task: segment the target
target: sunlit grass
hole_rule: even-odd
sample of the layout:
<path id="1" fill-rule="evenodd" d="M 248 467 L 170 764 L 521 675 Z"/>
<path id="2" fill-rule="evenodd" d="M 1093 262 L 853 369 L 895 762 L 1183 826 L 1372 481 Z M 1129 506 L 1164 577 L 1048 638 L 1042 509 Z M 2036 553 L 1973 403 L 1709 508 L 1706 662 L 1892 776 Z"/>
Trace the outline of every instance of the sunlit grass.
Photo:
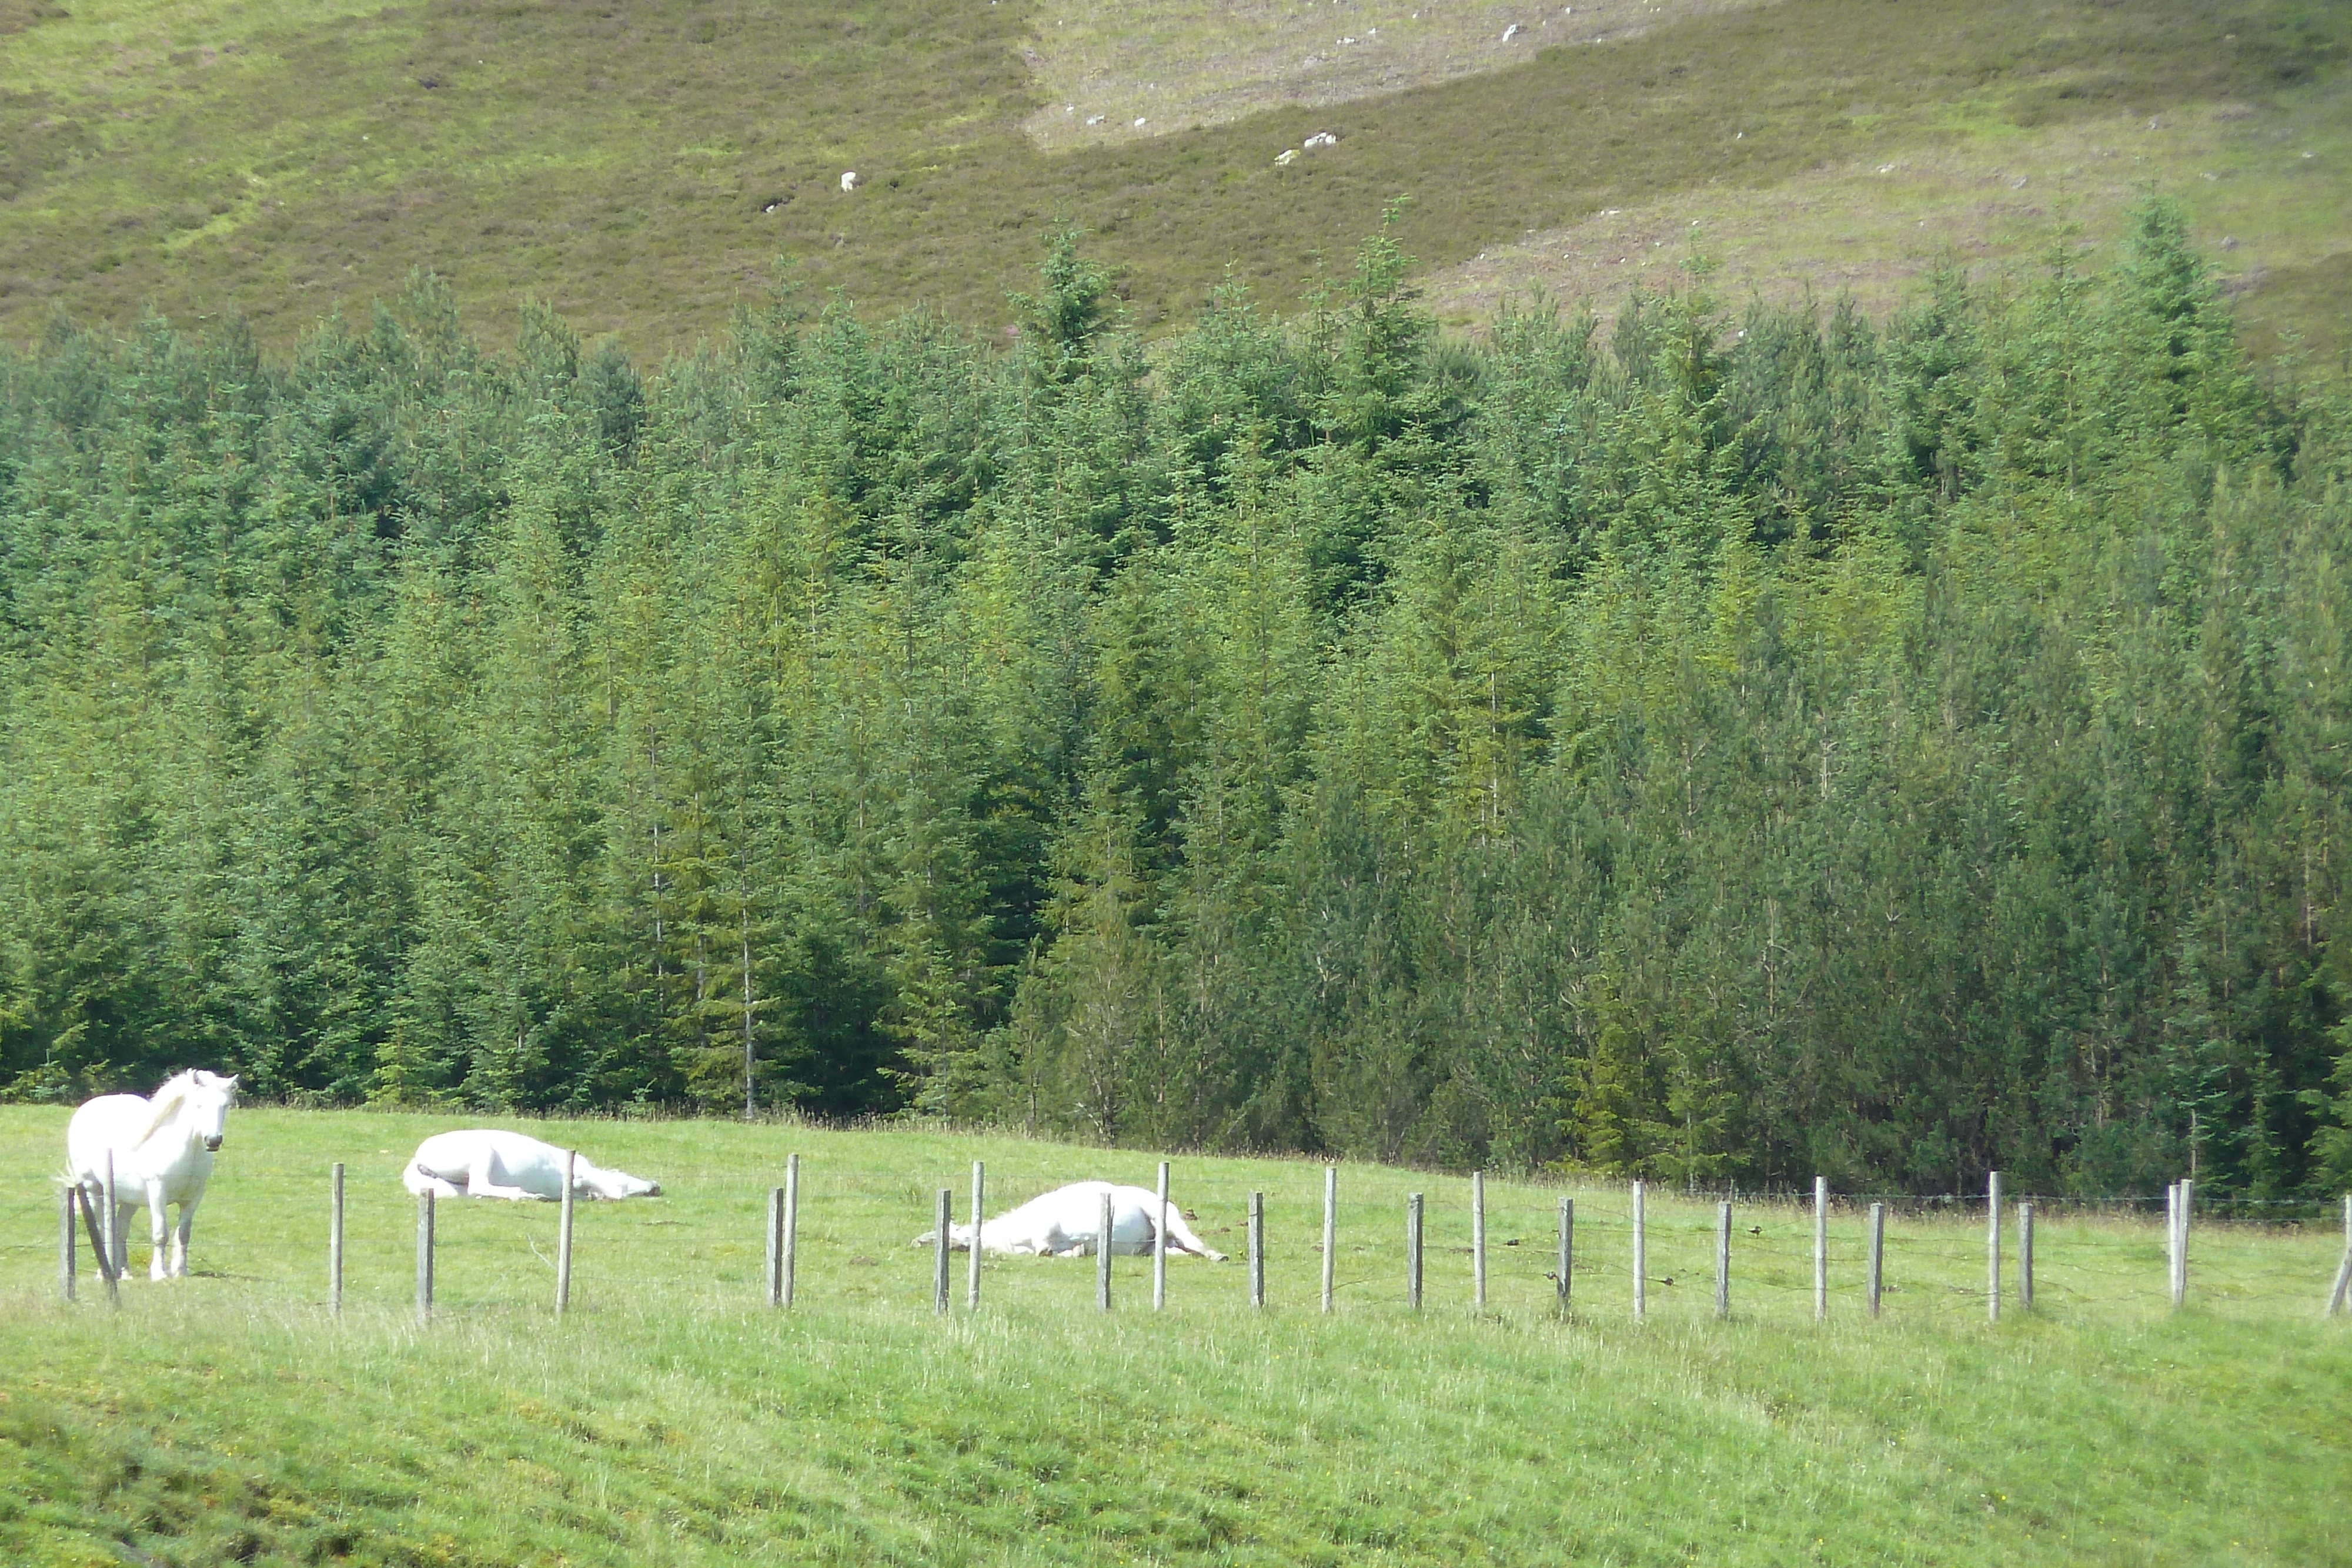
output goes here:
<path id="1" fill-rule="evenodd" d="M 1574 1309 L 1559 1315 L 1549 1280 L 1558 1188 L 1489 1182 L 1490 1308 L 1472 1309 L 1465 1181 L 1351 1165 L 1343 1170 L 1337 1316 L 1316 1312 L 1321 1168 L 1310 1162 L 1178 1158 L 1175 1191 L 1213 1243 L 1236 1252 L 1249 1190 L 1267 1193 L 1272 1309 L 1249 1310 L 1244 1265 L 1171 1260 L 1169 1312 L 1149 1311 L 1149 1261 L 1119 1259 L 1113 1314 L 1094 1311 L 1092 1263 L 991 1260 L 980 1312 L 931 1315 L 930 1254 L 908 1246 L 944 1185 L 963 1203 L 971 1158 L 988 1161 L 993 1208 L 1084 1174 L 1150 1182 L 1155 1156 L 975 1135 L 677 1123 L 550 1124 L 541 1130 L 666 1186 L 662 1199 L 581 1207 L 573 1315 L 553 1318 L 554 1206 L 442 1203 L 437 1315 L 420 1327 L 412 1310 L 415 1210 L 395 1173 L 418 1137 L 453 1118 L 240 1110 L 196 1230 L 193 1280 L 126 1285 L 123 1308 L 55 1302 L 53 1197 L 62 1113 L 5 1108 L 0 1132 L 0 1559 L 104 1563 L 118 1539 L 169 1560 L 673 1563 L 736 1562 L 2331 1563 L 2351 1552 L 2333 1501 L 2352 1474 L 2340 1414 L 2352 1397 L 2352 1331 L 2317 1316 L 2339 1242 L 2332 1231 L 2200 1227 L 2190 1310 L 2168 1309 L 2159 1225 L 2108 1216 L 2045 1218 L 2038 1230 L 2037 1310 L 1986 1324 L 1979 1217 L 1895 1220 L 1884 1317 L 1863 1312 L 1860 1214 L 1834 1217 L 1831 1321 L 1811 1321 L 1811 1216 L 1795 1206 L 1739 1206 L 1731 1322 L 1712 1321 L 1712 1204 L 1651 1197 L 1649 1320 L 1632 1321 L 1625 1192 L 1579 1186 Z M 781 1316 L 762 1305 L 764 1196 L 794 1150 L 804 1161 L 798 1305 Z M 339 1157 L 350 1167 L 348 1297 L 340 1322 L 326 1311 L 326 1167 Z M 1429 1195 L 1428 1301 L 1417 1317 L 1403 1305 L 1402 1199 Z"/>

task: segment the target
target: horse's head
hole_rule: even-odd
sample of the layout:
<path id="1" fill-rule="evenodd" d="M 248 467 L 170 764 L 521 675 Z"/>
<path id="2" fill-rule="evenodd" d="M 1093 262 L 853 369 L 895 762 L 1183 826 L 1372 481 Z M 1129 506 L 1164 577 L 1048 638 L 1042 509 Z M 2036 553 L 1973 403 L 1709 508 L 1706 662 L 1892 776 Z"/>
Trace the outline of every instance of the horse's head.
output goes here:
<path id="1" fill-rule="evenodd" d="M 960 1251 L 969 1250 L 972 1243 L 972 1226 L 952 1222 L 949 1228 L 950 1249 Z M 913 1240 L 912 1246 L 922 1248 L 936 1248 L 939 1234 L 935 1229 L 923 1233 Z"/>
<path id="2" fill-rule="evenodd" d="M 640 1196 L 661 1196 L 659 1182 L 639 1178 L 624 1172 L 590 1166 L 583 1159 L 580 1162 L 575 1179 L 578 1188 L 599 1199 L 615 1200 Z"/>
<path id="3" fill-rule="evenodd" d="M 217 1152 L 224 1141 L 226 1114 L 235 1103 L 237 1079 L 234 1074 L 226 1077 L 197 1070 L 173 1081 L 181 1087 L 182 1106 L 179 1113 L 189 1125 L 191 1135 L 201 1139 L 206 1151 Z"/>
<path id="4" fill-rule="evenodd" d="M 236 1077 L 224 1078 L 199 1070 L 178 1073 L 162 1084 L 149 1100 L 150 1114 L 145 1129 L 136 1140 L 140 1145 L 168 1132 L 174 1137 L 202 1138 L 207 1150 L 218 1150 L 224 1135 L 226 1112 L 234 1100 Z"/>

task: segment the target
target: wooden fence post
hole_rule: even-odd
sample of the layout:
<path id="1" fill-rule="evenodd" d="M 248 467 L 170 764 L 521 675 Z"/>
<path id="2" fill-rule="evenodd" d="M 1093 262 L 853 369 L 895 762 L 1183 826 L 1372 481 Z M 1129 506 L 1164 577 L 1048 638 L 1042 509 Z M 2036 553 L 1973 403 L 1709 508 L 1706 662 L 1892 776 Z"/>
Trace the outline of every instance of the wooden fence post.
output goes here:
<path id="1" fill-rule="evenodd" d="M 790 1309 L 794 1301 L 796 1264 L 799 1155 L 794 1153 L 788 1155 L 784 1197 L 784 1220 L 782 1256 L 781 1308 Z"/>
<path id="2" fill-rule="evenodd" d="M 416 1239 L 415 1281 L 416 1307 L 420 1320 L 429 1319 L 433 1310 L 435 1255 L 435 1197 L 431 1191 L 419 1195 Z"/>
<path id="3" fill-rule="evenodd" d="M 1406 1262 L 1408 1303 L 1411 1310 L 1417 1312 L 1421 1310 L 1423 1294 L 1423 1194 L 1417 1192 L 1409 1195 L 1407 1214 Z"/>
<path id="4" fill-rule="evenodd" d="M 59 1286 L 63 1300 L 71 1303 L 77 1298 L 78 1246 L 75 1232 L 75 1188 L 69 1186 L 60 1187 L 60 1230 L 58 1247 L 58 1268 Z"/>
<path id="5" fill-rule="evenodd" d="M 2197 1211 L 2197 1183 L 2184 1176 L 2180 1179 L 2180 1201 L 2173 1224 L 2180 1236 L 2180 1245 L 2173 1255 L 2173 1306 L 2185 1307 L 2189 1301 L 2189 1219 Z"/>
<path id="6" fill-rule="evenodd" d="M 947 1314 L 950 1309 L 950 1284 L 952 1193 L 950 1187 L 937 1188 L 935 1209 L 934 1312 L 938 1316 Z"/>
<path id="7" fill-rule="evenodd" d="M 1265 1260 L 1264 1221 L 1264 1194 L 1255 1190 L 1250 1196 L 1248 1212 L 1249 1270 L 1251 1303 L 1254 1308 L 1265 1308 Z"/>
<path id="8" fill-rule="evenodd" d="M 1814 1186 L 1813 1263 L 1813 1305 L 1815 1321 L 1826 1321 L 1828 1304 L 1827 1225 L 1828 1185 L 1825 1177 L 1816 1176 Z"/>
<path id="9" fill-rule="evenodd" d="M 2034 1205 L 2028 1200 L 2018 1203 L 2018 1263 L 2019 1270 L 2018 1299 L 2020 1310 L 2031 1312 L 2033 1304 L 2033 1232 Z"/>
<path id="10" fill-rule="evenodd" d="M 559 1225 L 557 1272 L 556 1312 L 559 1320 L 568 1312 L 571 1291 L 577 1155 L 576 1150 L 566 1150 L 564 1164 L 564 1187 L 562 1195 Z"/>
<path id="11" fill-rule="evenodd" d="M 1159 1165 L 1156 1193 L 1157 1208 L 1154 1217 L 1153 1258 L 1153 1311 L 1164 1311 L 1166 1298 L 1167 1260 L 1166 1242 L 1170 1179 L 1170 1163 L 1162 1160 Z"/>
<path id="12" fill-rule="evenodd" d="M 1633 1239 L 1633 1311 L 1637 1321 L 1646 1316 L 1646 1265 L 1645 1184 L 1636 1179 L 1631 1187 Z"/>
<path id="13" fill-rule="evenodd" d="M 1999 1322 L 2001 1291 L 2000 1223 L 2000 1174 L 1997 1171 L 1988 1172 L 1988 1322 Z"/>
<path id="14" fill-rule="evenodd" d="M 1555 1277 L 1557 1304 L 1564 1312 L 1570 1306 L 1573 1261 L 1573 1199 L 1564 1195 L 1559 1199 L 1559 1239 L 1557 1268 Z"/>
<path id="15" fill-rule="evenodd" d="M 1875 1319 L 1880 1312 L 1883 1284 L 1885 1206 L 1882 1201 L 1870 1205 L 1869 1218 L 1867 1291 L 1867 1305 L 1869 1315 Z"/>
<path id="16" fill-rule="evenodd" d="M 2345 1251 L 2332 1287 L 2324 1316 L 2332 1316 L 2344 1308 L 2347 1293 L 2352 1291 L 2352 1194 L 2347 1194 L 2344 1199 Z"/>
<path id="17" fill-rule="evenodd" d="M 2166 1195 L 2166 1270 L 2168 1297 L 2176 1308 L 2179 1303 L 2178 1288 L 2179 1240 L 2179 1185 L 2177 1181 L 2168 1185 Z"/>
<path id="18" fill-rule="evenodd" d="M 770 1189 L 766 1225 L 766 1301 L 771 1310 L 780 1307 L 782 1300 L 782 1266 L 785 1193 L 781 1186 Z"/>
<path id="19" fill-rule="evenodd" d="M 342 1307 L 344 1273 L 345 1233 L 345 1166 L 343 1162 L 333 1162 L 331 1172 L 330 1283 L 331 1310 L 339 1317 Z"/>
<path id="20" fill-rule="evenodd" d="M 971 1243 L 969 1251 L 967 1291 L 967 1310 L 976 1312 L 981 1301 L 982 1249 L 981 1244 L 981 1233 L 983 1223 L 984 1166 L 982 1162 L 975 1160 L 972 1166 L 971 1203 Z"/>
<path id="21" fill-rule="evenodd" d="M 2165 1195 L 2166 1286 L 2168 1298 L 2175 1272 L 2174 1260 L 2178 1245 L 2177 1218 L 2178 1191 L 2177 1183 L 2168 1184 Z"/>
<path id="22" fill-rule="evenodd" d="M 1723 1200 L 1718 1205 L 1716 1243 L 1716 1316 L 1720 1320 L 1729 1317 L 1729 1287 L 1732 1220 L 1732 1203 Z"/>
<path id="23" fill-rule="evenodd" d="M 1326 1314 L 1333 1313 L 1336 1262 L 1336 1193 L 1338 1174 L 1336 1166 L 1327 1166 L 1325 1170 L 1321 1269 L 1321 1311 Z"/>
<path id="24" fill-rule="evenodd" d="M 1474 1267 L 1474 1305 L 1481 1311 L 1486 1307 L 1487 1300 L 1487 1265 L 1486 1213 L 1483 1172 L 1474 1172 L 1472 1178 L 1473 1256 Z"/>
<path id="25" fill-rule="evenodd" d="M 1112 1194 L 1107 1186 L 1101 1197 L 1097 1240 L 1097 1302 L 1099 1311 L 1108 1313 L 1112 1309 L 1111 1283 L 1112 1276 L 1111 1258 L 1114 1237 L 1114 1209 Z"/>

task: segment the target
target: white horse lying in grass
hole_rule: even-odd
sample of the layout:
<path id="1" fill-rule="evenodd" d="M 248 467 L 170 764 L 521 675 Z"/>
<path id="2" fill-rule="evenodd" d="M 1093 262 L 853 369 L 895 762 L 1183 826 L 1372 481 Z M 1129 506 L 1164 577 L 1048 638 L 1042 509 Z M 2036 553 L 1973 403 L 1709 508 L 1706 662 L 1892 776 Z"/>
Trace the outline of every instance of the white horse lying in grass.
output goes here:
<path id="1" fill-rule="evenodd" d="M 1151 1253 L 1160 1199 L 1154 1190 L 1090 1180 L 1064 1186 L 986 1222 L 980 1228 L 979 1243 L 983 1252 L 1063 1257 L 1093 1255 L 1097 1245 L 1103 1194 L 1111 1194 L 1113 1211 L 1111 1251 L 1116 1255 L 1146 1255 Z M 1226 1255 L 1211 1248 L 1192 1230 L 1171 1198 L 1167 1210 L 1167 1249 L 1222 1262 Z M 950 1249 L 968 1251 L 972 1244 L 972 1228 L 967 1224 L 950 1225 Z M 936 1230 L 916 1238 L 915 1246 L 937 1246 Z"/>
<path id="2" fill-rule="evenodd" d="M 79 1106 L 68 1126 L 69 1180 L 89 1194 L 92 1210 L 104 1223 L 108 1155 L 111 1155 L 114 1189 L 112 1270 L 120 1277 L 127 1263 L 129 1215 L 142 1204 L 151 1211 L 151 1280 L 186 1275 L 191 1225 L 224 1139 L 226 1113 L 235 1102 L 236 1078 L 190 1070 L 167 1080 L 151 1098 L 124 1094 L 97 1097 Z M 176 1244 L 167 1261 L 167 1205 L 179 1207 Z"/>
<path id="3" fill-rule="evenodd" d="M 552 1200 L 562 1197 L 566 1150 L 514 1131 L 471 1129 L 437 1134 L 424 1140 L 404 1173 L 404 1183 L 412 1194 L 452 1197 L 461 1197 Z M 575 1157 L 572 1189 L 576 1195 L 605 1199 L 661 1195 L 659 1184 L 595 1166 L 583 1155 Z"/>

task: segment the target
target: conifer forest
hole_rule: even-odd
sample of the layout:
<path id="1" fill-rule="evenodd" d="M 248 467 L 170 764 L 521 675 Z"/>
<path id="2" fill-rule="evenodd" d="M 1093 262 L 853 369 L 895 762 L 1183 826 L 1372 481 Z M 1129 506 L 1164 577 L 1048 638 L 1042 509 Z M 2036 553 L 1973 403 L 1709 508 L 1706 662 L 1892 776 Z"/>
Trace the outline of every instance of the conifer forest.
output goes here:
<path id="1" fill-rule="evenodd" d="M 918 312 L 883 324 L 782 288 L 712 346 L 651 371 L 532 310 L 510 353 L 476 341 L 435 279 L 276 356 L 235 325 L 104 336 L 65 326 L 0 359 L 0 1095 L 65 1101 L 204 1064 L 291 1103 L 944 1115 L 1116 1143 L 1637 1175 L 1676 1184 L 1963 1189 L 1996 1167 L 2021 1191 L 2144 1194 L 2193 1167 L 2215 1198 L 2315 1196 L 2351 1183 L 2352 403 L 2331 382 L 2252 366 L 2177 211 L 2151 204 L 2113 254 L 1997 283 L 1942 273 L 1894 319 L 1711 299 L 1704 275 L 1596 318 L 1530 304 L 1474 338 L 1440 330 L 1384 229 L 1289 316 L 1228 289 L 1186 331 L 1143 341 L 1076 235 L 1055 242 L 1007 340 Z"/>

